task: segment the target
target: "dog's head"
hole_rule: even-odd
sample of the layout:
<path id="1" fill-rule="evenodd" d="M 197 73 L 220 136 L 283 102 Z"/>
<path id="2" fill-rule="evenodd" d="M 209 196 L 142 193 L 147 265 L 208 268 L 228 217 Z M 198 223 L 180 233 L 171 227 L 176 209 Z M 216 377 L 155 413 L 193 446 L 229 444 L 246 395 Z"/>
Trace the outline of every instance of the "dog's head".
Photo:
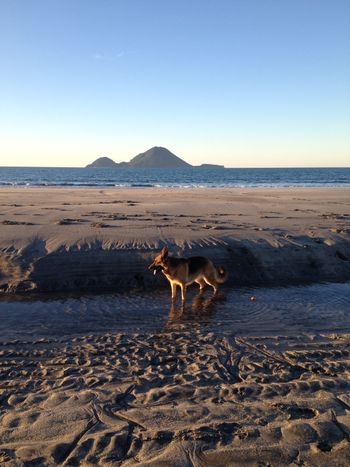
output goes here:
<path id="1" fill-rule="evenodd" d="M 155 274 L 162 271 L 167 268 L 168 251 L 168 247 L 164 247 L 161 251 L 155 258 L 153 262 L 149 265 L 149 269 L 153 271 L 154 275 Z"/>

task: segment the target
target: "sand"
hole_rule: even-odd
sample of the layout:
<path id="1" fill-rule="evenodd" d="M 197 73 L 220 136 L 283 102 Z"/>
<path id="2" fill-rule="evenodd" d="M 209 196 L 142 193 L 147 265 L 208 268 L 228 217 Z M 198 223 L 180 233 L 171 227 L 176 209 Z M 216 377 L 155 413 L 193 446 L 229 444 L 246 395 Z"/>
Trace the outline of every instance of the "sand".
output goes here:
<path id="1" fill-rule="evenodd" d="M 250 293 L 244 292 L 245 308 L 240 307 L 238 298 L 232 307 L 233 321 L 202 323 L 203 313 L 215 315 L 229 293 L 240 295 L 236 285 L 298 283 L 322 280 L 343 281 L 349 279 L 349 248 L 350 189 L 160 190 L 8 189 L 0 191 L 0 231 L 2 302 L 5 312 L 1 314 L 3 330 L 0 340 L 0 464 L 7 466 L 60 465 L 141 466 L 345 466 L 350 464 L 350 346 L 348 298 L 342 297 L 343 306 L 332 316 L 332 308 L 303 308 L 303 297 L 288 293 L 289 302 L 296 301 L 296 314 L 289 313 L 276 298 L 269 317 L 269 301 L 265 297 L 264 316 L 252 309 L 263 300 L 263 293 L 253 289 L 258 301 L 249 301 Z M 142 296 L 160 286 L 162 296 L 155 293 L 151 300 L 164 306 L 165 324 L 158 329 L 118 329 L 117 322 L 112 325 L 113 299 L 106 308 L 104 300 L 97 301 L 94 317 L 96 325 L 90 333 L 84 329 L 87 305 L 83 298 L 80 309 L 69 305 L 61 315 L 48 301 L 45 324 L 40 318 L 44 304 L 32 312 L 17 314 L 9 292 L 37 292 L 54 290 L 101 289 L 109 287 L 130 290 L 115 306 L 137 302 L 141 313 L 147 314 L 147 302 Z M 175 254 L 202 253 L 225 265 L 230 272 L 230 280 L 215 304 L 209 290 L 202 299 L 191 289 L 185 310 L 178 303 L 169 309 L 168 285 L 148 274 L 146 266 L 156 250 L 166 243 Z M 98 328 L 99 317 L 106 329 Z M 133 305 L 125 308 L 132 314 Z"/>
<path id="2" fill-rule="evenodd" d="M 9 466 L 35 465 L 166 466 L 251 466 L 272 465 L 345 466 L 350 464 L 350 334 L 319 334 L 260 336 L 235 336 L 234 332 L 223 335 L 191 327 L 180 331 L 166 329 L 157 333 L 111 333 L 60 338 L 43 338 L 32 340 L 3 341 L 0 347 L 1 379 L 0 400 L 0 463 Z"/>
<path id="3" fill-rule="evenodd" d="M 127 287 L 148 287 L 163 283 L 149 274 L 147 267 L 156 251 L 166 244 L 174 255 L 204 255 L 230 270 L 229 285 L 258 284 L 269 285 L 326 281 L 342 281 L 350 278 L 350 245 L 349 241 L 350 201 L 350 188 L 290 189 L 103 189 L 8 189 L 0 190 L 0 290 L 6 292 L 119 289 Z"/>

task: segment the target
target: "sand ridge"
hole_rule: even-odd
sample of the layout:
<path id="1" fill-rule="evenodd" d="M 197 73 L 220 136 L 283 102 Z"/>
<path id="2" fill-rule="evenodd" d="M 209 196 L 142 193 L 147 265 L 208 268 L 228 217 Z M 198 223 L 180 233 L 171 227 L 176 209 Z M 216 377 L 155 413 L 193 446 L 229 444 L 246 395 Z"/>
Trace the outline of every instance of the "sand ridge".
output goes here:
<path id="1" fill-rule="evenodd" d="M 175 255 L 202 254 L 232 270 L 239 269 L 239 274 L 230 275 L 231 284 L 256 284 L 299 283 L 324 280 L 339 281 L 350 279 L 350 253 L 349 232 L 350 210 L 350 189 L 294 189 L 139 189 L 57 189 L 51 188 L 11 189 L 0 189 L 0 290 L 4 292 L 46 291 L 154 286 L 154 280 L 147 272 L 147 266 L 156 251 L 166 243 Z"/>

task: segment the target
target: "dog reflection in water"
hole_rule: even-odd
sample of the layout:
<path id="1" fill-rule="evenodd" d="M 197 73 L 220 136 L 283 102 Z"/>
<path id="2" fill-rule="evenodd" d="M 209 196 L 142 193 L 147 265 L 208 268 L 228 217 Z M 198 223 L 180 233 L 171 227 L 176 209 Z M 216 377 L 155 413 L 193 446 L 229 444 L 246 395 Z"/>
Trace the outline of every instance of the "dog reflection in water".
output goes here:
<path id="1" fill-rule="evenodd" d="M 199 323 L 209 321 L 215 312 L 215 307 L 218 302 L 222 302 L 225 298 L 219 294 L 215 294 L 210 296 L 205 297 L 204 292 L 199 292 L 193 299 L 190 305 L 185 305 L 183 301 L 179 306 L 176 306 L 176 302 L 172 301 L 168 318 L 165 327 L 167 328 L 176 325 L 182 324 L 188 321 Z"/>

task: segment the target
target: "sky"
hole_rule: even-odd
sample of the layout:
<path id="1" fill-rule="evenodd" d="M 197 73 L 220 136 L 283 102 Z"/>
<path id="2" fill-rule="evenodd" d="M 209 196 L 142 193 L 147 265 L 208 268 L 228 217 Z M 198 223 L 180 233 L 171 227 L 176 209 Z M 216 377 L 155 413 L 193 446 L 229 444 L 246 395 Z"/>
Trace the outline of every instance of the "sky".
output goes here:
<path id="1" fill-rule="evenodd" d="M 350 0 L 60 0 L 0 0 L 0 166 L 84 166 L 100 156 L 108 156 L 117 162 L 126 161 L 153 146 L 164 146 L 191 164 L 216 163 L 231 167 L 341 167 L 350 166 Z"/>

